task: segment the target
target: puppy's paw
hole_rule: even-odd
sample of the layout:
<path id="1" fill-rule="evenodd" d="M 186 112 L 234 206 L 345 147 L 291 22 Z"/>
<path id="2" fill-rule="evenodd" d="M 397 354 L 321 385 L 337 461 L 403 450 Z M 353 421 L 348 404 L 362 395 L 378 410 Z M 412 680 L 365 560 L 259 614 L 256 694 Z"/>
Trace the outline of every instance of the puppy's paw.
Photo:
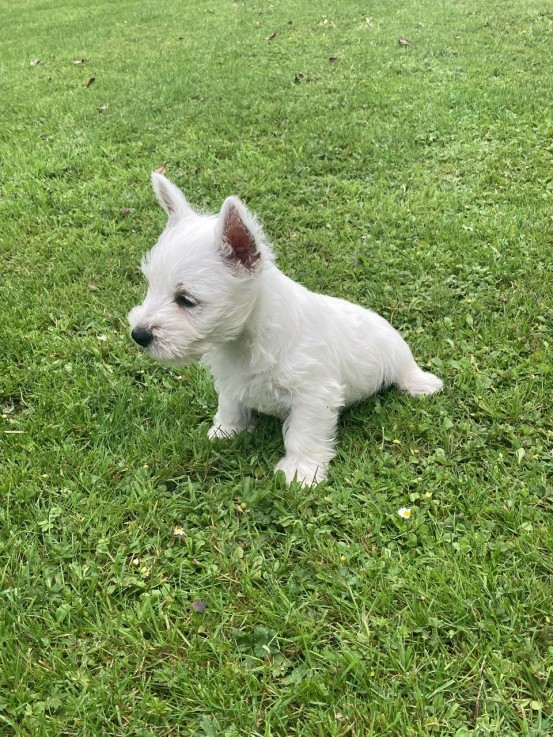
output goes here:
<path id="1" fill-rule="evenodd" d="M 207 431 L 207 437 L 211 440 L 219 439 L 224 438 L 230 438 L 237 434 L 240 430 L 232 426 L 218 425 L 214 425 Z"/>
<path id="2" fill-rule="evenodd" d="M 215 424 L 207 431 L 207 437 L 211 440 L 223 438 L 230 438 L 239 433 L 245 430 L 251 433 L 255 430 L 255 422 L 252 418 L 248 425 L 235 425 Z"/>
<path id="3" fill-rule="evenodd" d="M 299 461 L 296 459 L 285 456 L 277 463 L 274 469 L 275 473 L 282 471 L 285 476 L 287 485 L 290 485 L 292 481 L 297 480 L 301 486 L 307 487 L 316 485 L 327 478 L 327 470 L 325 464 L 311 461 Z"/>

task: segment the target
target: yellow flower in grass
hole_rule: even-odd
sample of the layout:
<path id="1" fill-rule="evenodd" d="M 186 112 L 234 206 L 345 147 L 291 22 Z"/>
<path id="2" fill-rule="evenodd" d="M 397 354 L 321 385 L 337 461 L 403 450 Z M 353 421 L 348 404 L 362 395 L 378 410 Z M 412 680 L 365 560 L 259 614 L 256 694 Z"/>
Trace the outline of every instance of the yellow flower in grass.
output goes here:
<path id="1" fill-rule="evenodd" d="M 411 509 L 409 508 L 403 507 L 398 510 L 398 515 L 404 519 L 409 519 L 411 515 Z"/>

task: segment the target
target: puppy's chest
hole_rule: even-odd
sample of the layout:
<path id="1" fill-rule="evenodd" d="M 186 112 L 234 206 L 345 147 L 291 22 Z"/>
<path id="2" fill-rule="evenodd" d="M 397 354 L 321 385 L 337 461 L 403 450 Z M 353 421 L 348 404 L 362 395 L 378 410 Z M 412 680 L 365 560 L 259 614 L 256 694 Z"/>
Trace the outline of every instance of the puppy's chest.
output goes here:
<path id="1" fill-rule="evenodd" d="M 290 392 L 268 377 L 256 377 L 248 381 L 242 386 L 240 398 L 243 404 L 248 407 L 259 412 L 276 416 L 283 419 L 289 413 L 291 406 L 291 399 Z"/>
<path id="2" fill-rule="evenodd" d="M 214 374 L 218 391 L 232 395 L 250 409 L 282 418 L 286 417 L 291 407 L 291 391 L 283 383 L 275 373 L 265 369 L 260 370 L 248 363 L 249 362 L 237 361 L 230 361 L 225 365 L 214 370 Z"/>

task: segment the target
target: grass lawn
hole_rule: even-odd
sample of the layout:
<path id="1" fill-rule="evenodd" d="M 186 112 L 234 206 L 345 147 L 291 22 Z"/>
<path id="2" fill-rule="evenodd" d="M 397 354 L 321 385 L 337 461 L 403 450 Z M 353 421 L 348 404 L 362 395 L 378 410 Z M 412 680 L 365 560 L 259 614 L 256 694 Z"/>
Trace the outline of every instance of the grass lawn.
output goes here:
<path id="1" fill-rule="evenodd" d="M 366 1 L 221 0 L 88 2 L 76 0 L 0 0 L 0 230 L 1 246 L 0 465 L 0 734 L 10 737 L 233 737 L 485 737 L 546 737 L 553 734 L 552 320 L 553 140 L 553 4 L 550 0 Z M 125 315 L 146 293 L 138 264 L 166 221 L 150 189 L 149 172 L 162 165 L 197 207 L 217 211 L 225 196 L 236 193 L 263 219 L 283 270 L 310 288 L 345 297 L 377 310 L 402 331 L 420 363 L 446 380 L 443 394 L 420 401 L 391 390 L 345 412 L 340 425 L 341 444 L 327 483 L 313 489 L 288 488 L 271 471 L 282 452 L 280 424 L 264 416 L 255 434 L 212 445 L 205 436 L 217 403 L 210 377 L 199 367 L 170 370 L 149 362 L 129 339 Z M 400 507 L 412 508 L 409 520 L 397 515 Z"/>

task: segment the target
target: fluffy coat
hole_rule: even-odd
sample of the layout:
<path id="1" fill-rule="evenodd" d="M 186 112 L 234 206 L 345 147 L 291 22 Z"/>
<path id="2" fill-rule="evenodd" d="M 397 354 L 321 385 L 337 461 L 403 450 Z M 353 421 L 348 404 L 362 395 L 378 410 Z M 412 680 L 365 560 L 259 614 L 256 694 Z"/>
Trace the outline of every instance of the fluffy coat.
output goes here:
<path id="1" fill-rule="evenodd" d="M 196 213 L 178 188 L 161 175 L 152 174 L 153 189 L 169 217 L 165 230 L 141 266 L 149 285 L 145 301 L 128 314 L 132 336 L 152 358 L 173 365 L 184 365 L 200 358 L 211 370 L 219 397 L 218 409 L 208 435 L 211 439 L 227 437 L 253 426 L 252 412 L 264 412 L 282 418 L 285 452 L 274 471 L 283 471 L 288 484 L 295 479 L 306 486 L 326 479 L 329 461 L 335 456 L 336 430 L 340 410 L 391 385 L 415 395 L 433 393 L 442 389 L 442 380 L 418 367 L 404 339 L 385 319 L 371 311 L 341 299 L 314 293 L 284 275 L 278 268 L 259 222 L 235 196 L 226 199 L 218 216 Z"/>

